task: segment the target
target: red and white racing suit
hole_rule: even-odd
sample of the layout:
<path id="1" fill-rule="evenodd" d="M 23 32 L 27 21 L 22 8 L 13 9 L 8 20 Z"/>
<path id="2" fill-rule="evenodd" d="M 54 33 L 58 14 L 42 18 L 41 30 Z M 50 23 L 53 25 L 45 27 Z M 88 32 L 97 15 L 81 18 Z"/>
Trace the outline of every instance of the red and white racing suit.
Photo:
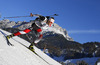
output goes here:
<path id="1" fill-rule="evenodd" d="M 35 23 L 33 23 L 31 27 L 22 31 L 16 32 L 18 33 L 13 33 L 14 36 L 18 36 L 19 35 L 28 33 L 33 30 L 34 30 L 37 35 L 37 39 L 33 42 L 35 43 L 38 43 L 42 38 L 43 37 L 42 30 L 46 27 L 47 27 L 49 26 L 45 23 L 47 22 L 41 21 L 37 21 L 39 20 L 35 21 Z"/>

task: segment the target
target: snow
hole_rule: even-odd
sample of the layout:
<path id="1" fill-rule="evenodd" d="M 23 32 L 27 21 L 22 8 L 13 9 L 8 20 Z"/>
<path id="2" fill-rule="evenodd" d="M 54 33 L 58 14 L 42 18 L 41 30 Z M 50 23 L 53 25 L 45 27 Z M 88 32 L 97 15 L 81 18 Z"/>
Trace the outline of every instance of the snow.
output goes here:
<path id="1" fill-rule="evenodd" d="M 62 56 L 58 57 L 52 57 L 56 60 L 59 61 L 63 61 L 64 57 Z"/>
<path id="2" fill-rule="evenodd" d="M 17 37 L 17 36 L 12 39 L 8 40 L 15 46 L 11 46 L 7 45 L 7 43 L 3 35 L 0 33 L 0 65 L 62 65 L 45 54 L 39 49 L 37 47 L 33 47 L 35 48 L 35 52 L 43 58 L 42 60 L 39 56 L 38 56 L 25 47 L 26 46 L 28 47 L 30 44 L 30 43 L 26 41 L 21 38 Z M 0 31 L 2 31 L 7 34 L 8 34 L 8 35 L 12 33 L 9 33 L 0 29 Z M 25 46 L 23 46 L 24 44 Z"/>
<path id="3" fill-rule="evenodd" d="M 97 48 L 100 46 L 96 45 L 94 46 Z"/>
<path id="4" fill-rule="evenodd" d="M 41 51 L 41 50 L 34 46 L 35 51 L 39 56 L 36 55 L 37 55 L 30 51 L 29 49 L 27 49 L 25 46 L 27 46 L 28 47 L 30 45 L 30 43 L 22 39 L 23 39 L 16 36 L 16 37 L 13 37 L 12 39 L 9 40 L 11 43 L 14 44 L 14 46 L 9 46 L 9 45 L 7 45 L 5 38 L 3 37 L 3 35 L 0 33 L 0 65 L 62 65 L 59 63 L 57 61 L 63 61 L 63 56 L 60 57 L 54 57 L 54 59 L 51 58 L 51 57 L 48 56 L 49 54 L 47 55 L 45 53 L 43 53 L 43 51 Z M 71 62 L 71 63 L 75 63 L 76 64 L 77 61 L 81 61 L 81 60 L 84 60 L 85 62 L 88 63 L 89 65 L 94 65 L 98 58 L 100 58 L 100 57 L 93 57 L 93 58 L 70 59 L 63 62 L 67 64 Z M 3 31 L 4 33 L 8 34 L 8 35 L 12 33 L 9 33 L 5 31 L 0 29 L 0 31 Z M 97 63 L 97 65 L 100 65 L 100 62 L 99 63 Z M 39 56 L 41 56 L 41 58 Z M 42 60 L 41 58 L 43 58 Z M 56 62 L 55 60 L 57 60 Z M 22 46 L 25 45 L 25 46 Z M 43 59 L 45 59 L 43 60 Z M 54 60 L 54 59 L 56 59 Z M 46 51 L 47 52 L 47 51 Z"/>
<path id="5" fill-rule="evenodd" d="M 96 62 L 100 57 L 95 57 L 91 58 L 87 58 L 75 59 L 65 60 L 67 61 L 63 62 L 67 64 L 71 62 L 72 63 L 76 64 L 77 61 L 82 61 L 82 60 L 89 64 L 90 65 L 95 65 Z M 98 65 L 100 64 L 100 63 L 99 61 Z"/>
<path id="6" fill-rule="evenodd" d="M 66 38 L 66 36 L 63 31 L 60 30 L 52 27 L 47 27 L 49 28 L 43 31 L 52 31 L 56 33 L 61 34 Z"/>
<path id="7" fill-rule="evenodd" d="M 98 62 L 97 65 L 100 65 L 100 62 Z"/>

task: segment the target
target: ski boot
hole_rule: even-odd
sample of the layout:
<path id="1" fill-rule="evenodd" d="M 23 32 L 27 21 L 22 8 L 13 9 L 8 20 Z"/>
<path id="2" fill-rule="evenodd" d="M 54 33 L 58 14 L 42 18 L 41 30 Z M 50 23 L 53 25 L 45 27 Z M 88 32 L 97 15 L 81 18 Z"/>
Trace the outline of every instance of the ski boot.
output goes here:
<path id="1" fill-rule="evenodd" d="M 13 38 L 11 37 L 15 36 L 12 34 L 10 35 L 5 36 L 7 37 L 7 39 Z"/>
<path id="2" fill-rule="evenodd" d="M 27 48 L 29 49 L 36 54 L 34 48 L 33 49 L 34 43 L 30 43 L 32 44 Z"/>

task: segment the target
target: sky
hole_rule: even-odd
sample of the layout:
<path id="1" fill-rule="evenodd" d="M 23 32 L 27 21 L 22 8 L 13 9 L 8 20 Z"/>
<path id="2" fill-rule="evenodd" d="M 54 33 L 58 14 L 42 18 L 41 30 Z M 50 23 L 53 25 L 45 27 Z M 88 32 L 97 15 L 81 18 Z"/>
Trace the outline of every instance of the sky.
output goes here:
<path id="1" fill-rule="evenodd" d="M 93 42 L 98 41 L 96 42 L 100 42 L 100 13 L 100 0 L 0 0 L 0 12 L 1 16 L 0 20 L 4 19 L 3 17 L 20 16 L 25 16 L 30 14 L 31 13 L 36 14 L 40 14 L 45 16 L 55 14 L 59 14 L 59 16 L 55 17 L 55 23 L 56 23 L 63 28 L 67 30 L 69 36 L 73 38 L 75 42 L 76 41 L 80 43 Z M 15 21 L 27 21 L 27 22 L 31 20 L 34 20 L 35 18 L 36 17 L 32 18 L 26 17 L 28 18 L 13 18 L 8 20 Z"/>

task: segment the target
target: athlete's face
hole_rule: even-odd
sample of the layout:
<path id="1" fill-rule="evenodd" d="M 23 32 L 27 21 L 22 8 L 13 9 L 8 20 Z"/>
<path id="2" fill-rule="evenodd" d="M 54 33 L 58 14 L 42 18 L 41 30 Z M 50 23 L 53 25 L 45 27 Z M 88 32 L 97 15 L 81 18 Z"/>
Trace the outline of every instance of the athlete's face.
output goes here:
<path id="1" fill-rule="evenodd" d="M 48 25 L 51 26 L 53 23 L 54 22 L 48 21 Z"/>

